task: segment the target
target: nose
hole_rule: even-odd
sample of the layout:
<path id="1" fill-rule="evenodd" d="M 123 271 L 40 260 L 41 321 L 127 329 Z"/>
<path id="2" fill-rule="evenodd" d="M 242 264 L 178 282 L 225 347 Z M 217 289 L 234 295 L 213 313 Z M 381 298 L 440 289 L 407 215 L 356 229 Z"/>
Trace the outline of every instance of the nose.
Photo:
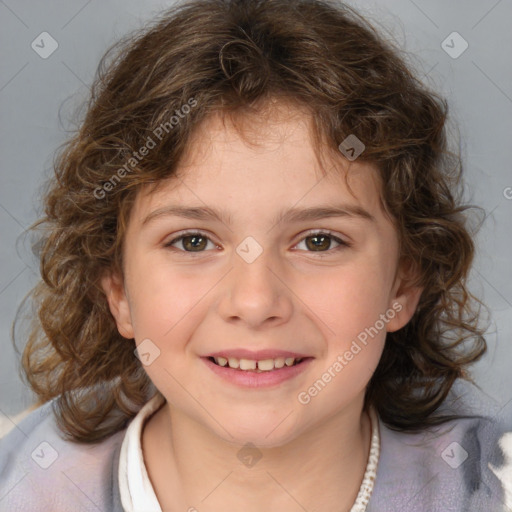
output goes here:
<path id="1" fill-rule="evenodd" d="M 219 313 L 226 322 L 245 324 L 254 330 L 268 325 L 276 326 L 287 322 L 291 317 L 293 310 L 293 294 L 286 282 L 287 277 L 283 268 L 276 261 L 271 252 L 264 250 L 259 257 L 249 263 L 237 254 L 233 255 L 233 268 L 222 284 L 222 294 L 219 306 Z"/>

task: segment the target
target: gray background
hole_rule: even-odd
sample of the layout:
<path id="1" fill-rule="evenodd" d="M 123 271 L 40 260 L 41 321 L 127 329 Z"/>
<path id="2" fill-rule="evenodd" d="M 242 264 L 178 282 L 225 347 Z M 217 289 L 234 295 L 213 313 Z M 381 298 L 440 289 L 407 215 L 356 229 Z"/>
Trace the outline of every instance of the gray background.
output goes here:
<path id="1" fill-rule="evenodd" d="M 0 0 L 0 32 L 1 64 L 0 87 L 0 235 L 0 424 L 12 423 L 13 417 L 33 402 L 34 398 L 22 383 L 18 375 L 19 359 L 12 345 L 10 331 L 17 307 L 38 278 L 38 264 L 30 253 L 28 239 L 19 236 L 41 213 L 39 188 L 51 171 L 54 152 L 66 138 L 71 116 L 86 96 L 98 62 L 107 47 L 128 31 L 138 27 L 172 2 L 148 0 L 45 0 Z M 366 1 L 351 2 L 400 45 L 422 78 L 448 98 L 451 108 L 451 121 L 455 136 L 457 125 L 466 171 L 466 197 L 486 210 L 485 222 L 477 238 L 478 254 L 472 274 L 471 288 L 490 308 L 492 315 L 487 337 L 490 351 L 473 369 L 474 378 L 498 409 L 503 409 L 512 399 L 512 376 L 509 368 L 512 360 L 512 286 L 510 258 L 512 246 L 512 142 L 512 63 L 510 59 L 512 0 L 464 1 L 392 0 L 377 2 Z M 48 32 L 58 43 L 58 49 L 46 59 L 41 58 L 30 45 L 43 32 Z M 447 54 L 440 44 L 456 30 L 470 46 L 456 59 Z M 454 52 L 460 49 L 460 41 L 447 39 Z"/>

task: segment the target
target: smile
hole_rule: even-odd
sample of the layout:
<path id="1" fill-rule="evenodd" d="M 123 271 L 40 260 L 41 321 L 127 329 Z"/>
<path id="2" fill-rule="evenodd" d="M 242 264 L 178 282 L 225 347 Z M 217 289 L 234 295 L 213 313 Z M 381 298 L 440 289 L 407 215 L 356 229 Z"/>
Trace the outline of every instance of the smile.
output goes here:
<path id="1" fill-rule="evenodd" d="M 216 364 L 222 367 L 228 366 L 233 369 L 237 369 L 243 371 L 252 371 L 257 373 L 271 371 L 285 367 L 285 366 L 290 367 L 300 363 L 305 358 L 282 357 L 271 359 L 258 360 L 242 359 L 231 357 L 227 358 L 219 356 L 220 357 L 209 357 Z"/>
<path id="2" fill-rule="evenodd" d="M 259 360 L 239 359 L 235 358 L 211 357 L 201 358 L 214 374 L 230 384 L 245 388 L 266 388 L 276 386 L 297 376 L 305 371 L 314 358 L 312 357 L 296 358 L 282 358 Z"/>

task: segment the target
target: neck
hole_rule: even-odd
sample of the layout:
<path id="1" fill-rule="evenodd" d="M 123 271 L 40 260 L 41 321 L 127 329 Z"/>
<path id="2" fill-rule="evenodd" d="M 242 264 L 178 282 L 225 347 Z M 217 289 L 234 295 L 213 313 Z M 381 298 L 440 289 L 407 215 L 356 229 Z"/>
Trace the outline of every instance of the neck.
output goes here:
<path id="1" fill-rule="evenodd" d="M 206 427 L 167 403 L 149 419 L 143 431 L 142 442 L 146 468 L 163 511 L 200 509 L 205 506 L 212 512 L 239 509 L 249 512 L 260 511 L 264 502 L 266 507 L 286 512 L 306 510 L 350 511 L 359 491 L 369 455 L 371 436 L 371 423 L 367 413 L 362 413 L 362 402 L 330 418 L 321 425 L 314 425 L 287 443 L 278 446 L 252 447 L 232 443 L 219 437 Z"/>

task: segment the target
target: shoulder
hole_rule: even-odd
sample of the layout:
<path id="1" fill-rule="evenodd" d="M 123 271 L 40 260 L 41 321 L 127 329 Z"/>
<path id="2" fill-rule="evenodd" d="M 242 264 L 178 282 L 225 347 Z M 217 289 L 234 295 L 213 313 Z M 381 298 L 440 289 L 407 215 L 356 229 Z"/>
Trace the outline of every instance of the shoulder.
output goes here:
<path id="1" fill-rule="evenodd" d="M 506 461 L 501 442 L 506 433 L 504 424 L 494 415 L 486 413 L 477 415 L 467 410 L 464 418 L 461 411 L 452 411 L 462 416 L 430 430 L 416 433 L 404 433 L 390 429 L 379 420 L 381 439 L 381 451 L 374 490 L 369 511 L 388 512 L 399 510 L 413 510 L 417 512 L 469 512 L 502 512 L 506 510 L 504 482 L 499 478 L 499 470 Z"/>
<path id="2" fill-rule="evenodd" d="M 117 498 L 113 495 L 117 482 L 117 468 L 120 447 L 124 436 L 125 430 L 119 432 L 102 442 L 93 444 L 74 443 L 65 439 L 58 428 L 52 409 L 52 403 L 49 402 L 33 411 L 27 416 L 0 441 L 0 509 L 12 511 L 74 510 L 83 511 L 113 510 L 112 502 Z"/>

